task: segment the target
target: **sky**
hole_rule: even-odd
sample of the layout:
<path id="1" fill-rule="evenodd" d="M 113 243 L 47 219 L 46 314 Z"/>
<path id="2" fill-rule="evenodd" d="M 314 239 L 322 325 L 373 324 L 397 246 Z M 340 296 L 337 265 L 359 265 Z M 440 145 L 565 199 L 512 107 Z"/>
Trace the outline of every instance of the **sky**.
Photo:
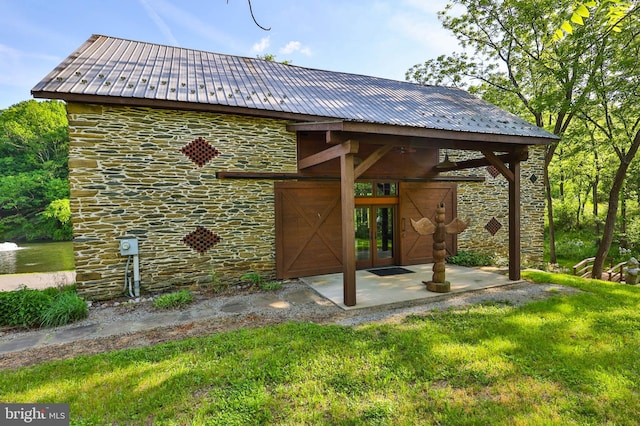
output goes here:
<path id="1" fill-rule="evenodd" d="M 415 64 L 458 50 L 456 41 L 440 24 L 436 13 L 444 8 L 447 0 L 252 0 L 253 12 L 259 24 L 271 30 L 263 31 L 253 21 L 246 0 L 0 0 L 0 110 L 32 98 L 30 90 L 62 61 L 79 47 L 94 33 L 134 40 L 247 57 L 269 54 L 275 55 L 277 61 L 287 60 L 297 66 L 403 80 L 406 71 Z"/>

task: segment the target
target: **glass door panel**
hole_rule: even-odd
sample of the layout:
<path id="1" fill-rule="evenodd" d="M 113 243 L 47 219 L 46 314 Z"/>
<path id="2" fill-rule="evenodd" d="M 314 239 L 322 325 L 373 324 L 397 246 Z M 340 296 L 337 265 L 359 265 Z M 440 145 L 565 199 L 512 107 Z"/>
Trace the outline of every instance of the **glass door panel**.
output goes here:
<path id="1" fill-rule="evenodd" d="M 355 210 L 355 233 L 356 255 L 356 262 L 358 267 L 368 267 L 372 256 L 371 247 L 370 209 L 369 207 L 357 207 Z"/>
<path id="2" fill-rule="evenodd" d="M 359 206 L 355 208 L 356 264 L 357 268 L 366 268 L 390 265 L 394 263 L 395 259 L 394 242 L 394 229 L 395 219 L 393 206 Z"/>
<path id="3" fill-rule="evenodd" d="M 377 247 L 376 254 L 373 260 L 375 266 L 392 263 L 394 258 L 394 236 L 393 232 L 394 216 L 394 211 L 393 207 L 375 207 L 376 215 L 375 214 L 376 220 L 375 246 Z"/>

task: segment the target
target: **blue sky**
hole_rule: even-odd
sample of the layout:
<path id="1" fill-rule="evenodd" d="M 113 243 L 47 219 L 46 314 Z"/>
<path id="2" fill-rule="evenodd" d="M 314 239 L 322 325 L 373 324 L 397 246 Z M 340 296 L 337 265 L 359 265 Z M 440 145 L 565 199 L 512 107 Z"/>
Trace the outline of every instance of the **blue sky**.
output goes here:
<path id="1" fill-rule="evenodd" d="M 30 89 L 93 34 L 98 34 L 227 54 L 252 57 L 267 53 L 276 55 L 276 60 L 291 60 L 293 65 L 403 80 L 405 71 L 415 64 L 436 56 L 453 52 L 457 47 L 456 41 L 440 25 L 436 13 L 445 7 L 445 0 L 252 0 L 254 14 L 261 25 L 272 28 L 269 32 L 261 30 L 252 21 L 247 0 L 181 0 L 0 0 L 0 109 L 31 98 Z"/>

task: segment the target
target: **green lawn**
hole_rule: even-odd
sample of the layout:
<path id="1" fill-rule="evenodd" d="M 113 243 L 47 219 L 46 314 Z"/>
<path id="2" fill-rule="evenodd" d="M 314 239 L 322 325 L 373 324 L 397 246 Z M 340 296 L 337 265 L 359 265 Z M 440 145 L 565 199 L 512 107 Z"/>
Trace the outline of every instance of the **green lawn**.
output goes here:
<path id="1" fill-rule="evenodd" d="M 640 409 L 640 288 L 545 273 L 526 273 L 530 279 L 567 284 L 585 291 L 574 296 L 558 295 L 549 300 L 517 308 L 501 303 L 409 317 L 399 325 L 368 325 L 355 328 L 297 323 L 224 333 L 141 349 L 120 351 L 3 372 L 0 378 L 0 401 L 7 402 L 70 403 L 72 424 L 244 424 L 413 425 L 417 424 L 602 425 L 638 424 Z"/>

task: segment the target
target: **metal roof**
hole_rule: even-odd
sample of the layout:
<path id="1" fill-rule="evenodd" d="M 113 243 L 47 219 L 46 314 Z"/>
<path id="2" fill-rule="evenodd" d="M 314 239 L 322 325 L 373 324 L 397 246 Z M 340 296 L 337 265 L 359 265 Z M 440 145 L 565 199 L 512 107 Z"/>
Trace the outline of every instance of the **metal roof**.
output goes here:
<path id="1" fill-rule="evenodd" d="M 441 130 L 550 139 L 557 139 L 554 135 L 472 95 L 461 89 L 437 86 L 424 86 L 406 82 L 353 74 L 312 69 L 256 59 L 128 40 L 101 35 L 93 35 L 31 90 L 35 97 L 82 101 L 101 96 L 105 104 L 112 100 L 133 105 L 154 101 L 160 105 L 164 102 L 219 106 L 249 110 L 253 113 L 269 115 L 275 112 L 292 119 L 330 119 Z"/>

